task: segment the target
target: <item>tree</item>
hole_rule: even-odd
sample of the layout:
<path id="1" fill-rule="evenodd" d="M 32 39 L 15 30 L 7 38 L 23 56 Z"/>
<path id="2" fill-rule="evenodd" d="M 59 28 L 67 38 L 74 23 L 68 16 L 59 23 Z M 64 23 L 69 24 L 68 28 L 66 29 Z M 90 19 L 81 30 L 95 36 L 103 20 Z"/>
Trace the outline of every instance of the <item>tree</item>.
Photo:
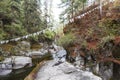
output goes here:
<path id="1" fill-rule="evenodd" d="M 87 0 L 61 0 L 61 4 L 60 5 L 59 4 L 60 8 L 64 8 L 66 9 L 62 12 L 61 17 L 64 15 L 68 16 L 66 17 L 68 20 L 72 18 L 74 18 L 75 15 L 79 13 L 78 12 L 82 9 L 84 10 L 85 2 L 86 4 Z"/>
<path id="2" fill-rule="evenodd" d="M 2 26 L 1 24 L 3 30 L 6 34 L 7 35 L 3 37 L 7 37 L 7 39 L 10 38 L 17 37 L 15 36 L 20 36 L 25 34 L 25 30 L 22 28 L 24 28 L 22 24 L 22 12 L 23 12 L 21 8 L 21 4 L 22 0 L 3 0 L 0 2 L 1 6 L 0 9 L 1 11 L 0 12 L 1 16 L 0 14 L 1 18 L 1 22 Z"/>
<path id="3" fill-rule="evenodd" d="M 42 15 L 41 17 L 42 12 L 41 11 L 41 0 L 1 0 L 0 3 L 0 30 L 2 30 L 1 33 L 2 31 L 1 35 L 2 34 L 4 33 L 5 35 L 4 36 L 5 38 L 3 39 L 8 39 L 16 37 L 26 35 L 24 34 L 36 32 L 44 28 L 43 17 Z"/>
<path id="4" fill-rule="evenodd" d="M 24 9 L 25 21 L 24 25 L 29 33 L 31 33 L 41 30 L 41 27 L 40 27 L 42 23 L 42 21 L 40 17 L 41 12 L 40 12 L 38 4 L 37 5 L 38 0 L 30 0 L 26 1 L 26 0 L 24 2 Z"/>
<path id="5" fill-rule="evenodd" d="M 45 0 L 44 3 L 44 23 L 46 28 L 49 27 L 53 26 L 53 21 L 52 8 L 52 4 L 53 0 Z"/>

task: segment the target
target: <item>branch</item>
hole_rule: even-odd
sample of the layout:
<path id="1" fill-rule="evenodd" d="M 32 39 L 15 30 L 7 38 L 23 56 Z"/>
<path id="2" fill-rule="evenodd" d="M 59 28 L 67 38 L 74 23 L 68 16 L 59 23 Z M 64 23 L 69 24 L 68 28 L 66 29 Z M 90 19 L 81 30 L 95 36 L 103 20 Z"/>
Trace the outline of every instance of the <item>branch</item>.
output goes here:
<path id="1" fill-rule="evenodd" d="M 114 59 L 116 58 L 108 57 L 104 57 L 100 55 L 99 56 L 98 58 L 100 59 L 100 62 L 112 62 L 120 65 L 120 60 Z"/>

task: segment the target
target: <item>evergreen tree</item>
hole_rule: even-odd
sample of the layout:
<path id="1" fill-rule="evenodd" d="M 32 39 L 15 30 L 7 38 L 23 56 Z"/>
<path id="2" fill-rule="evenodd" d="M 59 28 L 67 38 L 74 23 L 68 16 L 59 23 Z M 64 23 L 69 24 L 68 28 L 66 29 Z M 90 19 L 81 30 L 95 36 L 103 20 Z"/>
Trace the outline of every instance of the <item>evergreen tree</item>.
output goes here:
<path id="1" fill-rule="evenodd" d="M 71 17 L 72 18 L 77 14 L 78 14 L 81 9 L 83 9 L 84 11 L 85 3 L 88 1 L 86 0 L 61 0 L 62 3 L 60 4 L 60 8 L 65 8 L 65 9 L 60 16 L 61 19 L 64 14 L 66 16 L 64 18 L 68 19 L 69 21 Z"/>
<path id="2" fill-rule="evenodd" d="M 31 33 L 41 30 L 41 27 L 39 27 L 43 25 L 41 25 L 42 23 L 42 21 L 40 17 L 41 12 L 40 12 L 38 4 L 38 0 L 25 0 L 24 3 L 24 10 L 25 14 L 24 12 L 25 18 L 25 19 L 24 23 L 25 21 L 24 25 L 27 29 L 27 31 Z"/>
<path id="3" fill-rule="evenodd" d="M 0 3 L 0 29 L 1 33 L 0 36 L 0 40 L 4 39 L 8 39 L 16 37 L 22 36 L 28 33 L 31 33 L 36 32 L 44 28 L 43 17 L 41 15 L 41 0 L 1 0 Z"/>

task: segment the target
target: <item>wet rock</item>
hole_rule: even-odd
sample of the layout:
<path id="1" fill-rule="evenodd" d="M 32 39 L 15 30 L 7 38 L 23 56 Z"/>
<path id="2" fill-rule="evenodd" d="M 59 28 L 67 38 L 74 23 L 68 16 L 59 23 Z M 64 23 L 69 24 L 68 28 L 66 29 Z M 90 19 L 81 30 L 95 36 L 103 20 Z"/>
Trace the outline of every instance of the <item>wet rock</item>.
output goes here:
<path id="1" fill-rule="evenodd" d="M 112 63 L 107 65 L 104 64 L 106 63 L 100 63 L 99 74 L 103 80 L 110 80 L 112 78 L 113 74 L 113 64 Z M 117 72 L 117 74 L 118 74 L 118 73 Z"/>
<path id="2" fill-rule="evenodd" d="M 23 42 L 20 42 L 15 46 L 12 48 L 12 54 L 16 56 L 25 56 L 30 50 L 30 46 L 31 48 L 30 42 L 25 41 L 21 41 Z"/>
<path id="3" fill-rule="evenodd" d="M 18 51 L 29 51 L 31 46 L 30 43 L 31 42 L 23 41 L 19 43 L 18 44 L 16 47 L 17 49 L 18 47 Z"/>
<path id="4" fill-rule="evenodd" d="M 66 61 L 66 54 L 67 54 L 66 50 L 62 49 L 64 50 L 61 50 L 56 53 L 55 60 L 62 61 L 62 62 Z"/>
<path id="5" fill-rule="evenodd" d="M 59 46 L 55 45 L 57 44 L 52 44 L 52 45 L 56 51 L 59 51 L 65 49 L 63 47 Z"/>
<path id="6" fill-rule="evenodd" d="M 38 73 L 35 80 L 103 80 L 101 78 L 91 73 L 92 72 L 83 71 L 79 69 L 78 69 L 69 63 L 67 62 L 62 62 L 61 64 L 54 66 L 52 66 L 58 62 L 54 60 L 50 61 L 49 61 L 45 63 L 43 67 L 42 66 Z"/>
<path id="7" fill-rule="evenodd" d="M 10 74 L 12 71 L 12 69 L 10 70 L 11 69 L 7 70 L 1 70 L 0 68 L 0 76 L 2 76 Z"/>
<path id="8" fill-rule="evenodd" d="M 13 56 L 9 58 L 7 58 L 1 63 L 6 63 L 4 64 L 8 66 L 2 68 L 6 69 L 8 68 L 11 69 L 19 69 L 25 67 L 26 65 L 31 66 L 32 66 L 32 59 L 29 57 L 17 56 Z M 10 66 L 12 67 L 9 67 Z"/>
<path id="9" fill-rule="evenodd" d="M 1 62 L 0 65 L 0 76 L 7 75 L 12 72 L 12 64 L 8 64 L 7 62 L 7 64 L 3 64 L 3 62 Z"/>
<path id="10" fill-rule="evenodd" d="M 25 67 L 27 65 L 32 66 L 32 59 L 29 57 L 17 56 L 13 56 L 13 69 L 17 69 Z"/>
<path id="11" fill-rule="evenodd" d="M 54 60 L 63 62 L 66 61 L 66 56 L 67 52 L 66 51 L 63 47 L 59 46 L 57 46 L 54 44 L 50 50 L 49 48 L 49 51 L 52 55 Z"/>
<path id="12" fill-rule="evenodd" d="M 59 46 L 55 45 L 57 44 L 52 44 L 49 49 L 49 51 L 52 55 L 54 60 L 63 62 L 66 61 L 66 55 L 67 53 L 66 51 L 63 47 Z"/>
<path id="13" fill-rule="evenodd" d="M 20 43 L 22 47 L 24 47 L 30 49 L 30 45 L 31 47 L 30 42 L 24 41 L 23 41 Z"/>
<path id="14" fill-rule="evenodd" d="M 48 50 L 42 48 L 38 51 L 32 51 L 26 54 L 28 56 L 36 56 L 41 57 L 49 52 L 48 51 Z"/>

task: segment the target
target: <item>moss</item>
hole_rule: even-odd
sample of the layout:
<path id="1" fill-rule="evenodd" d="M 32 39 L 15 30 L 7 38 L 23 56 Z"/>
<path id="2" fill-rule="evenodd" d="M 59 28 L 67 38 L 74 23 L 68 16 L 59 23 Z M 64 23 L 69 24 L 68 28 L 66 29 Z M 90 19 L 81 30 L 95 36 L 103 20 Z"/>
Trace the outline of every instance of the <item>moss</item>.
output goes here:
<path id="1" fill-rule="evenodd" d="M 43 61 L 46 60 L 52 60 L 53 59 L 51 54 L 49 53 L 46 54 L 39 58 L 40 57 L 32 56 L 32 60 L 34 64 L 38 64 L 38 63 Z"/>
<path id="2" fill-rule="evenodd" d="M 9 44 L 5 44 L 0 46 L 3 50 L 3 51 L 12 52 L 12 50 L 14 46 L 15 45 Z"/>
<path id="3" fill-rule="evenodd" d="M 115 80 L 112 78 L 110 78 L 110 80 Z"/>
<path id="4" fill-rule="evenodd" d="M 4 59 L 4 57 L 2 56 L 0 56 L 0 61 L 3 61 Z"/>
<path id="5" fill-rule="evenodd" d="M 32 50 L 38 50 L 42 48 L 43 47 L 39 44 L 32 44 L 31 47 Z"/>

